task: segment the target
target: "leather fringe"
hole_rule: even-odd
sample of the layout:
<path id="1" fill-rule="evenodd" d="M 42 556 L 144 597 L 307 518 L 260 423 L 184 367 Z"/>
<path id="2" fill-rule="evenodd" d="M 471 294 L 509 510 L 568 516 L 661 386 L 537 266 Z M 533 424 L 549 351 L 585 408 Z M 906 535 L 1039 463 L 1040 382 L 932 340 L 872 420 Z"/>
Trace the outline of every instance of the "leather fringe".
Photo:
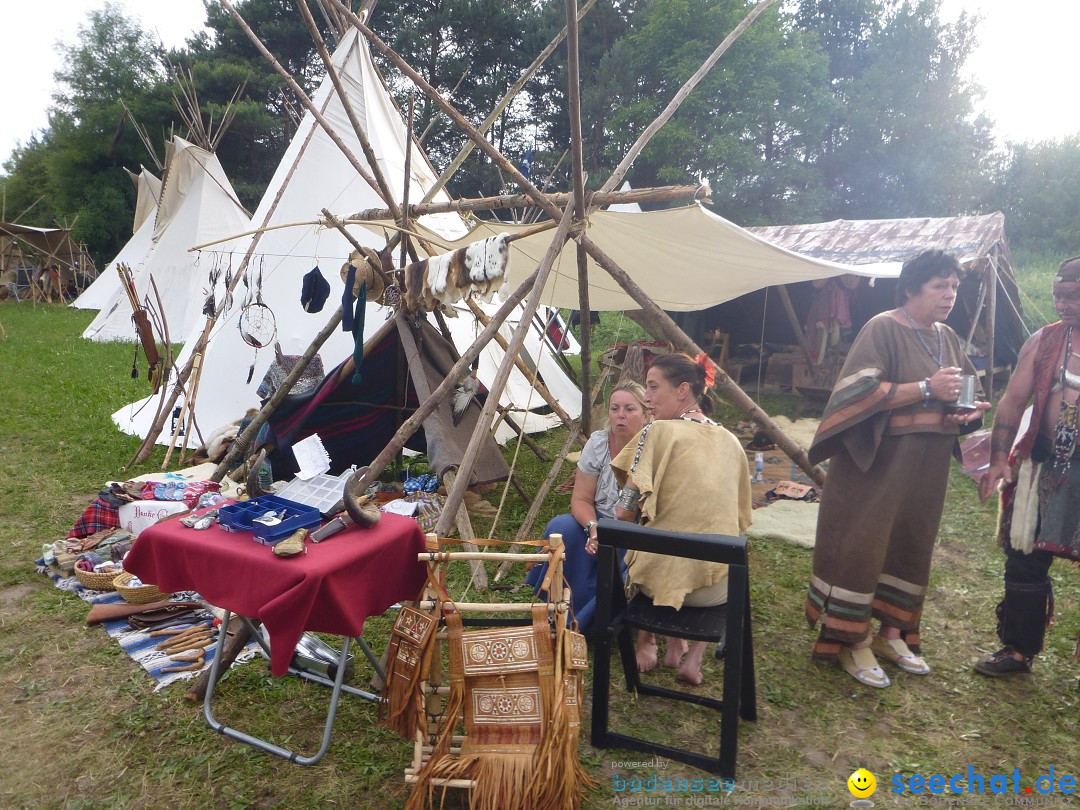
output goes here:
<path id="1" fill-rule="evenodd" d="M 400 610 L 391 633 L 387 661 L 385 685 L 379 701 L 377 714 L 379 723 L 408 740 L 415 739 L 416 733 L 424 725 L 423 685 L 429 665 L 434 631 L 438 622 L 435 616 L 404 605 Z"/>

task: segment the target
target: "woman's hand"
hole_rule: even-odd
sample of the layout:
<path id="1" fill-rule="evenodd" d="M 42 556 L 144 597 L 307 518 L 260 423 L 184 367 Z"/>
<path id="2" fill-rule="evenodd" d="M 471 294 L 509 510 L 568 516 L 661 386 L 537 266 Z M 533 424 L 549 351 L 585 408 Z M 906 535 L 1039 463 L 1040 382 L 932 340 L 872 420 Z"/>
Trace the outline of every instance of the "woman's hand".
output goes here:
<path id="1" fill-rule="evenodd" d="M 585 545 L 585 549 L 588 554 L 593 555 L 597 554 L 598 546 L 597 526 L 595 522 L 589 527 Z"/>
<path id="2" fill-rule="evenodd" d="M 980 418 L 984 412 L 990 409 L 991 405 L 987 402 L 975 402 L 973 408 L 950 412 L 947 412 L 944 416 L 944 420 L 946 424 L 959 425 L 967 424 Z"/>
<path id="3" fill-rule="evenodd" d="M 954 402 L 958 399 L 961 388 L 961 369 L 954 367 L 942 367 L 930 377 L 930 398 L 946 402 Z"/>

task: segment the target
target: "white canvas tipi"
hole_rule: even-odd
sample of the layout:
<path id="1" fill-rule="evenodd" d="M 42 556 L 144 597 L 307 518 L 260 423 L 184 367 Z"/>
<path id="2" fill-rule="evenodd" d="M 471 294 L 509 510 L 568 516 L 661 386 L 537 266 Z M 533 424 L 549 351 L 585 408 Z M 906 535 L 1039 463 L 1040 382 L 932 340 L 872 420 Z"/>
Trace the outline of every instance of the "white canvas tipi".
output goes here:
<path id="1" fill-rule="evenodd" d="M 164 317 L 172 340 L 177 341 L 202 322 L 201 311 L 207 286 L 205 267 L 197 266 L 197 255 L 187 252 L 190 247 L 243 231 L 250 217 L 239 201 L 216 155 L 175 135 L 166 147 L 166 167 L 157 209 L 153 218 L 147 216 L 138 231 L 116 260 L 130 265 L 139 299 L 157 303 L 150 284 L 151 275 L 161 297 Z M 83 333 L 83 337 L 98 341 L 135 340 L 136 336 L 131 320 L 132 310 L 126 295 L 118 283 L 113 296 Z M 111 275 L 116 279 L 115 267 L 110 265 Z M 149 230 L 148 245 L 144 238 Z"/>
<path id="2" fill-rule="evenodd" d="M 250 222 L 232 232 L 262 231 L 204 251 L 200 263 L 203 273 L 217 262 L 238 265 L 250 251 L 247 279 L 276 317 L 277 340 L 286 354 L 302 354 L 325 325 L 345 289 L 338 272 L 353 248 L 336 229 L 297 224 L 317 219 L 322 208 L 342 215 L 386 205 L 362 178 L 310 113 L 306 114 Z M 201 375 L 194 405 L 195 419 L 204 434 L 243 416 L 246 410 L 260 404 L 255 390 L 274 357 L 272 347 L 257 351 L 244 343 L 238 327 L 246 288 L 239 286 L 231 309 L 217 321 L 201 363 Z M 366 45 L 354 29 L 344 35 L 332 60 L 390 187 L 400 194 L 404 189 L 406 128 L 377 74 Z M 538 363 L 546 382 L 573 417 L 580 408 L 580 393 L 547 353 L 541 352 L 539 335 L 526 348 L 526 362 Z M 331 80 L 325 77 L 312 102 L 354 154 L 363 160 L 361 147 Z M 300 303 L 303 276 L 317 265 L 331 286 L 330 298 L 321 313 L 305 313 Z M 154 400 L 149 398 L 121 408 L 112 417 L 123 431 L 145 437 L 154 419 Z M 434 172 L 415 144 L 410 164 L 410 199 L 418 199 L 437 180 Z M 515 370 L 503 401 L 520 408 L 540 408 L 544 405 L 523 376 Z M 328 370 L 353 353 L 353 335 L 338 330 L 323 346 L 320 353 Z M 450 239 L 462 236 L 467 230 L 456 213 L 423 217 L 420 221 L 434 232 Z M 479 328 L 469 314 L 449 321 L 459 347 L 469 346 Z M 479 371 L 481 381 L 493 379 L 502 352 L 493 343 L 484 353 Z M 514 415 L 527 431 L 553 426 L 554 417 L 532 413 Z M 365 336 L 373 334 L 389 315 L 389 310 L 369 304 L 366 315 Z M 184 337 L 185 347 L 176 364 L 183 368 L 204 326 L 200 323 Z M 358 228 L 351 231 L 359 243 L 379 249 L 385 244 L 383 236 Z M 157 441 L 170 441 L 167 423 Z M 219 303 L 223 292 L 221 282 L 215 292 Z M 250 382 L 246 382 L 253 361 L 254 369 Z M 449 199 L 442 193 L 435 200 Z"/>
<path id="3" fill-rule="evenodd" d="M 154 221 L 161 193 L 162 181 L 143 166 L 138 174 L 128 171 L 137 191 L 136 206 L 132 236 L 113 260 L 108 263 L 105 268 L 88 288 L 69 305 L 73 308 L 95 310 L 111 308 L 122 293 L 118 274 L 115 269 L 118 263 L 131 264 L 145 256 L 153 243 Z"/>

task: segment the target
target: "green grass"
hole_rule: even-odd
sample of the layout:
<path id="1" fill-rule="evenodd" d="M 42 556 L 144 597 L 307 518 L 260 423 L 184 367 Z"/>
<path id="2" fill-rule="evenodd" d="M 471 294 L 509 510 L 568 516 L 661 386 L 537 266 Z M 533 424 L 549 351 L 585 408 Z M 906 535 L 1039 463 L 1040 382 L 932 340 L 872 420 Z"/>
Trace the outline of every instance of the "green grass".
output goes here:
<path id="1" fill-rule="evenodd" d="M 89 343 L 78 337 L 93 313 L 3 301 L 0 311 L 0 449 L 0 692 L 0 714 L 9 740 L 9 763 L 0 774 L 0 802 L 6 807 L 393 807 L 401 807 L 409 791 L 401 778 L 411 747 L 375 725 L 372 705 L 344 698 L 329 754 L 314 768 L 294 766 L 217 735 L 204 723 L 200 707 L 183 700 L 179 685 L 154 694 L 151 682 L 100 629 L 84 627 L 86 603 L 52 588 L 31 566 L 42 544 L 62 537 L 104 482 L 159 469 L 162 448 L 144 465 L 124 470 L 139 442 L 116 431 L 108 416 L 121 405 L 147 394 L 146 381 L 130 379 L 132 346 Z M 994 544 L 995 506 L 978 502 L 973 483 L 954 469 L 924 618 L 925 652 L 935 672 L 927 678 L 899 675 L 889 690 L 861 688 L 842 671 L 815 664 L 807 656 L 813 639 L 801 613 L 812 552 L 778 543 L 758 541 L 752 548 L 752 595 L 759 720 L 740 728 L 738 799 L 816 796 L 828 806 L 847 806 L 846 777 L 861 765 L 878 776 L 877 806 L 893 806 L 887 783 L 894 773 L 958 773 L 971 765 L 986 775 L 1020 769 L 1026 785 L 1049 768 L 1079 776 L 1080 702 L 1072 645 L 1080 629 L 1080 572 L 1058 561 L 1053 568 L 1058 618 L 1031 679 L 991 682 L 972 673 L 970 663 L 995 647 L 994 607 L 1001 594 L 1002 556 Z M 219 688 L 221 721 L 309 752 L 317 746 L 326 691 L 294 679 L 272 679 L 261 660 L 233 670 Z M 613 725 L 699 750 L 713 748 L 718 729 L 712 713 L 628 696 L 614 685 Z M 615 763 L 648 761 L 649 756 L 588 746 L 588 678 L 581 759 L 599 784 L 588 793 L 586 807 L 613 806 L 612 776 L 648 778 L 656 769 Z M 511 491 L 493 533 L 489 521 L 476 520 L 477 533 L 512 537 L 528 507 Z M 549 469 L 523 448 L 516 471 L 527 490 L 534 491 Z M 760 404 L 769 412 L 795 415 L 795 398 L 763 396 Z M 532 535 L 538 536 L 547 517 L 568 508 L 568 496 L 551 496 Z M 674 791 L 652 797 L 671 806 L 689 806 L 700 793 Z M 381 648 L 390 619 L 370 620 L 364 635 Z M 628 340 L 630 327 L 604 320 L 605 340 Z M 698 778 L 701 771 L 667 762 L 662 776 Z M 539 440 L 554 455 L 566 433 L 554 430 Z M 795 793 L 776 787 L 782 778 L 812 787 Z M 708 684 L 719 684 L 718 661 L 706 660 Z M 478 598 L 527 600 L 525 591 Z M 740 414 L 726 407 L 720 417 L 730 425 Z M 466 589 L 460 573 L 452 582 L 457 597 Z M 498 506 L 498 489 L 486 497 Z M 1028 267 L 1017 275 L 1027 285 Z"/>

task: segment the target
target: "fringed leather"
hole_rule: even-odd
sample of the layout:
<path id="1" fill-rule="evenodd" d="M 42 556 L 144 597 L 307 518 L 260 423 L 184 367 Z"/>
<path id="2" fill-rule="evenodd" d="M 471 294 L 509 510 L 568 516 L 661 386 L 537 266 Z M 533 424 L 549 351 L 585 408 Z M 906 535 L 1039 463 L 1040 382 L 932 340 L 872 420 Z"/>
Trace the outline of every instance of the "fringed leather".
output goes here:
<path id="1" fill-rule="evenodd" d="M 424 810 L 435 805 L 434 779 L 473 781 L 468 803 L 476 810 L 519 808 L 526 810 L 576 810 L 581 807 L 583 788 L 591 783 L 578 758 L 584 671 L 588 666 L 586 640 L 558 616 L 554 632 L 546 603 L 533 605 L 531 627 L 500 627 L 464 632 L 458 612 L 445 614 L 448 642 L 450 693 L 439 720 L 430 757 L 417 773 L 417 782 L 405 810 Z M 451 753 L 451 740 L 463 719 L 465 734 L 459 753 Z M 428 579 L 438 592 L 446 594 L 441 580 Z"/>
<path id="2" fill-rule="evenodd" d="M 435 734 L 431 756 L 417 775 L 417 782 L 405 806 L 405 810 L 422 810 L 433 806 L 434 778 L 470 778 L 454 775 L 458 770 L 450 753 L 451 742 L 462 712 L 465 696 L 464 664 L 461 651 L 463 630 L 460 614 L 453 612 L 445 615 L 445 624 L 447 629 L 450 670 L 450 692 Z"/>
<path id="3" fill-rule="evenodd" d="M 428 650 L 434 638 L 434 631 L 438 623 L 437 616 L 402 605 L 392 629 L 387 659 L 386 681 L 378 706 L 378 721 L 407 740 L 412 740 L 424 723 L 423 682 L 426 675 L 424 663 L 429 660 Z"/>

